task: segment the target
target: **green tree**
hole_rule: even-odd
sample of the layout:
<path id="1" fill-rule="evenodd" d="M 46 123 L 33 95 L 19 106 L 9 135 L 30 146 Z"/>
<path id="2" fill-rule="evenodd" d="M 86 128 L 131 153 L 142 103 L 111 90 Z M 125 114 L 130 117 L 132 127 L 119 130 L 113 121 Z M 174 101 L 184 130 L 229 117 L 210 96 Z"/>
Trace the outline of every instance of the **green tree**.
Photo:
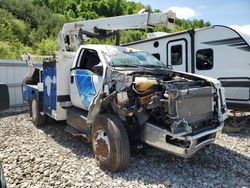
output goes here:
<path id="1" fill-rule="evenodd" d="M 151 12 L 160 12 L 160 10 L 153 10 L 150 6 L 146 6 L 141 3 L 137 3 L 133 1 L 121 0 L 40 0 L 0 0 L 0 13 L 1 17 L 0 22 L 0 58 L 18 58 L 24 52 L 28 52 L 40 54 L 52 54 L 57 48 L 57 36 L 62 27 L 65 22 L 93 19 L 103 17 L 119 16 L 126 14 L 135 14 L 144 8 Z M 195 28 L 200 28 L 210 26 L 211 23 L 196 19 L 192 20 L 176 19 L 176 26 L 173 30 L 167 29 L 165 25 L 159 25 L 154 28 L 131 30 L 126 30 L 120 31 L 121 37 L 121 43 L 125 43 L 145 39 L 148 34 L 146 33 L 159 31 L 166 32 L 172 32 Z M 114 36 L 103 40 L 92 39 L 88 40 L 88 43 L 94 43 L 115 44 Z"/>
<path id="2" fill-rule="evenodd" d="M 43 55 L 53 55 L 56 50 L 58 49 L 58 45 L 56 40 L 53 38 L 48 38 L 44 39 L 39 43 L 37 47 L 36 54 Z"/>
<path id="3" fill-rule="evenodd" d="M 174 32 L 185 30 L 200 28 L 207 27 L 211 26 L 211 23 L 209 22 L 203 22 L 205 21 L 201 19 L 201 20 L 194 19 L 194 20 L 178 19 L 176 19 L 175 28 L 171 31 Z"/>
<path id="4" fill-rule="evenodd" d="M 22 20 L 31 24 L 31 27 L 35 27 L 36 25 L 35 20 L 32 15 L 36 10 L 34 10 L 34 6 L 30 0 L 1 0 L 0 7 L 1 8 L 6 10 L 13 14 L 16 18 Z"/>
<path id="5" fill-rule="evenodd" d="M 125 5 L 126 1 L 124 0 L 107 0 L 106 2 L 108 9 L 107 15 L 108 17 L 117 16 L 123 15 L 125 12 Z"/>

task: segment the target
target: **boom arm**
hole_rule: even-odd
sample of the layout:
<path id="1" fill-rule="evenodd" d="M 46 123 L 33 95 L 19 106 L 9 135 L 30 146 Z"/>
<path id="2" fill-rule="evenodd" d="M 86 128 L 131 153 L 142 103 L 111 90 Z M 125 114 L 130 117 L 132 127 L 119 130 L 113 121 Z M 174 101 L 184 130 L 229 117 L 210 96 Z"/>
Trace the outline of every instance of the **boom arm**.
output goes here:
<path id="1" fill-rule="evenodd" d="M 62 51 L 74 51 L 78 48 L 79 44 L 83 43 L 83 35 L 90 38 L 104 38 L 113 35 L 115 31 L 127 29 L 137 29 L 147 27 L 154 26 L 158 24 L 166 24 L 168 28 L 172 28 L 175 21 L 176 15 L 173 11 L 169 11 L 166 13 L 151 13 L 145 12 L 141 14 L 128 15 L 124 16 L 120 16 L 107 18 L 103 18 L 91 20 L 82 21 L 69 23 L 65 23 L 60 33 L 60 47 Z"/>

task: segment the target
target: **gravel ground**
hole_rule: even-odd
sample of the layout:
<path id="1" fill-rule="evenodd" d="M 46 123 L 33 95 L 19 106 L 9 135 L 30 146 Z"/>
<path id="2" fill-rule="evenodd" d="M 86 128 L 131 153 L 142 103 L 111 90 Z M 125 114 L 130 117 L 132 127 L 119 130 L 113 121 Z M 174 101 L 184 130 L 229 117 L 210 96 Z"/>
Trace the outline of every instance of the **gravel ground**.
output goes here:
<path id="1" fill-rule="evenodd" d="M 91 146 L 85 143 L 79 138 L 74 137 L 64 131 L 65 123 L 51 123 L 41 127 L 34 127 L 27 113 L 13 116 L 3 117 L 0 120 L 0 160 L 2 161 L 8 187 L 94 187 L 250 187 L 250 122 L 246 123 L 243 130 L 239 133 L 221 134 L 216 143 L 201 150 L 190 159 L 183 159 L 152 148 L 148 148 L 136 153 L 132 153 L 131 156 L 128 170 L 121 173 L 115 173 L 104 172 L 98 168 L 93 157 Z"/>

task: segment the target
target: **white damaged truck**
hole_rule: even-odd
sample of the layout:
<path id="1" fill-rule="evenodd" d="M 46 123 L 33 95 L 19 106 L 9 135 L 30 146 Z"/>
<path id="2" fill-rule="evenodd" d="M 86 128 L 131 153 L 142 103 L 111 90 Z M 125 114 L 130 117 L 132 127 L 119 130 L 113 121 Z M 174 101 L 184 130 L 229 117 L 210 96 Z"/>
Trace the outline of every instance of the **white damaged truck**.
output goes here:
<path id="1" fill-rule="evenodd" d="M 61 59 L 53 59 L 43 62 L 43 70 L 35 69 L 30 77 L 26 77 L 23 84 L 23 97 L 30 105 L 30 115 L 35 126 L 44 123 L 45 117 L 48 116 L 56 120 L 66 120 L 67 124 L 66 130 L 74 135 L 82 136 L 88 141 L 92 143 L 94 154 L 101 168 L 113 171 L 123 170 L 127 167 L 130 153 L 130 144 L 136 144 L 143 142 L 152 146 L 175 154 L 184 157 L 189 157 L 205 145 L 212 144 L 216 137 L 216 133 L 222 129 L 227 112 L 223 88 L 218 80 L 170 70 L 154 57 L 143 51 L 122 47 L 103 45 L 82 45 L 76 53 L 60 55 Z"/>
<path id="2" fill-rule="evenodd" d="M 173 71 L 154 57 L 144 51 L 123 47 L 108 45 L 81 45 L 76 52 L 70 52 L 70 45 L 67 41 L 69 46 L 52 57 L 44 60 L 41 67 L 32 66 L 23 82 L 23 92 L 24 100 L 30 104 L 30 114 L 32 121 L 36 126 L 44 123 L 46 118 L 49 117 L 59 121 L 63 120 L 67 122 L 65 130 L 75 136 L 81 136 L 88 142 L 92 143 L 93 151 L 98 164 L 102 169 L 117 172 L 127 168 L 130 154 L 130 146 L 146 144 L 185 158 L 191 156 L 201 148 L 214 142 L 217 133 L 222 130 L 227 111 L 223 89 L 219 81 L 211 78 L 181 72 Z M 25 60 L 30 64 L 28 55 Z"/>

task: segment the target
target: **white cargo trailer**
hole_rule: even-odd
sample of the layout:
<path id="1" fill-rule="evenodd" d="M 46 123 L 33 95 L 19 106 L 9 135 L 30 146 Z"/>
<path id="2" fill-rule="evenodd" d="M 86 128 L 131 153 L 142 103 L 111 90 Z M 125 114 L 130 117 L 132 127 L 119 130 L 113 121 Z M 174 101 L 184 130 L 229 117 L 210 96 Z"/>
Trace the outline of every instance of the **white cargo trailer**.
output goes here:
<path id="1" fill-rule="evenodd" d="M 226 99 L 228 108 L 236 110 L 249 111 L 250 109 L 250 35 L 241 32 L 229 27 L 220 25 L 216 25 L 211 27 L 195 30 L 188 30 L 180 32 L 167 34 L 168 33 L 161 33 L 151 34 L 151 37 L 145 40 L 135 42 L 123 45 L 144 50 L 155 56 L 167 65 L 178 71 L 188 72 L 208 76 L 219 79 L 225 88 Z"/>

